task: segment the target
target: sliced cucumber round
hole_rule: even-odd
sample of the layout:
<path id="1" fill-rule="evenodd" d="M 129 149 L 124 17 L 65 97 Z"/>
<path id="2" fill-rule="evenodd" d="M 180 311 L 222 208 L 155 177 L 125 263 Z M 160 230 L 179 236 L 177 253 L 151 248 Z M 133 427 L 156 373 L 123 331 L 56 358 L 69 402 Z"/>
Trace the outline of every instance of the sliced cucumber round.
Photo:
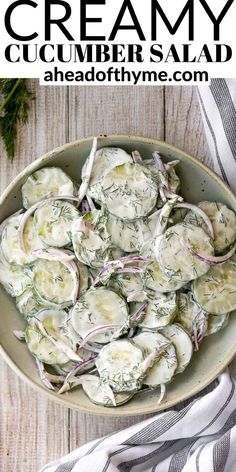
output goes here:
<path id="1" fill-rule="evenodd" d="M 181 288 L 186 282 L 181 282 L 171 278 L 162 271 L 156 260 L 153 260 L 147 267 L 142 277 L 143 277 L 144 288 L 157 292 L 162 293 L 172 292 L 177 290 Z"/>
<path id="2" fill-rule="evenodd" d="M 173 345 L 169 341 L 167 338 L 158 332 L 142 332 L 142 333 L 134 337 L 133 340 L 135 344 L 143 349 L 147 353 L 145 354 L 150 354 L 154 349 L 164 347 L 164 351 L 161 357 L 156 360 L 155 364 L 151 368 L 147 374 L 143 382 L 146 385 L 153 388 L 166 383 L 170 382 L 175 373 L 177 366 L 177 361 L 175 349 Z"/>
<path id="3" fill-rule="evenodd" d="M 113 402 L 112 404 L 111 398 L 106 395 L 106 390 L 103 383 L 101 381 L 98 376 L 94 376 L 94 380 L 83 380 L 82 387 L 85 393 L 88 397 L 94 404 L 101 405 L 105 407 L 114 407 Z M 126 403 L 133 397 L 134 393 L 130 392 L 122 392 L 114 394 L 116 405 L 117 407 Z"/>
<path id="4" fill-rule="evenodd" d="M 225 205 L 221 203 L 205 201 L 198 204 L 199 208 L 201 208 L 211 220 L 215 236 L 214 241 L 214 246 L 217 253 L 220 253 L 224 251 L 235 241 L 236 237 L 236 214 Z M 202 227 L 207 234 L 210 233 L 207 226 L 201 217 L 191 211 L 186 214 L 185 221 L 186 221 L 194 225 Z"/>
<path id="5" fill-rule="evenodd" d="M 211 238 L 199 227 L 184 223 L 170 227 L 162 237 L 156 249 L 156 256 L 161 269 L 170 277 L 177 281 L 186 282 L 195 279 L 208 272 L 210 266 L 206 263 L 201 261 L 187 250 L 184 246 L 184 242 L 190 245 L 195 251 L 208 256 L 213 256 L 214 254 Z"/>
<path id="6" fill-rule="evenodd" d="M 177 312 L 177 300 L 176 293 L 172 293 L 158 298 L 148 304 L 143 321 L 139 325 L 139 327 L 154 330 L 161 328 L 171 323 L 175 316 Z"/>
<path id="7" fill-rule="evenodd" d="M 139 294 L 139 293 L 143 292 L 143 285 L 142 280 L 140 274 L 131 273 L 127 273 L 121 274 L 123 273 L 119 274 L 114 274 L 111 278 L 109 283 L 109 287 L 113 289 L 117 292 L 122 294 L 126 299 L 128 299 L 131 293 L 135 293 Z M 136 300 L 139 301 L 143 301 L 143 297 L 142 299 Z M 133 301 L 135 301 L 134 298 Z"/>
<path id="8" fill-rule="evenodd" d="M 82 295 L 74 306 L 71 311 L 71 323 L 73 328 L 78 335 L 83 338 L 94 328 L 100 326 L 114 324 L 122 326 L 128 319 L 128 309 L 125 300 L 113 291 L 103 287 L 91 288 Z M 96 334 L 93 339 L 94 342 L 98 342 L 102 344 L 109 342 L 115 330 L 116 329 L 103 333 Z"/>
<path id="9" fill-rule="evenodd" d="M 67 267 L 62 263 L 57 261 L 53 261 L 38 259 L 34 265 L 34 279 L 33 277 L 34 288 L 42 303 L 46 302 L 47 304 L 49 303 L 55 306 L 59 305 L 62 307 L 70 306 L 72 304 L 74 287 L 75 281 L 72 275 L 69 271 Z"/>
<path id="10" fill-rule="evenodd" d="M 18 235 L 18 231 L 20 222 L 22 215 L 17 215 L 9 219 L 1 234 L 1 248 L 4 256 L 6 260 L 9 264 L 22 265 L 32 264 L 37 258 L 31 255 L 31 251 L 43 248 L 45 247 L 43 243 L 38 236 L 34 226 L 33 219 L 32 217 L 29 217 L 26 223 L 23 235 L 26 250 L 27 254 L 21 249 Z"/>
<path id="11" fill-rule="evenodd" d="M 46 245 L 56 247 L 63 247 L 69 245 L 71 242 L 71 235 L 72 227 L 74 220 L 79 217 L 79 212 L 74 205 L 68 202 L 58 200 L 58 201 L 47 203 L 37 209 L 34 215 L 34 222 L 36 229 L 38 235 Z"/>
<path id="12" fill-rule="evenodd" d="M 66 364 L 69 360 L 68 356 L 58 347 L 43 335 L 36 322 L 38 320 L 40 321 L 48 332 L 53 334 L 54 339 L 64 342 L 68 347 L 71 347 L 71 342 L 68 336 L 67 327 L 68 319 L 68 315 L 65 311 L 45 309 L 39 312 L 28 320 L 28 325 L 25 331 L 25 337 L 28 348 L 33 355 L 42 362 L 44 362 L 50 365 L 57 364 Z"/>
<path id="13" fill-rule="evenodd" d="M 78 259 L 83 263 L 91 267 L 103 267 L 106 261 L 108 261 L 111 257 L 111 242 L 106 230 L 103 212 L 98 210 L 93 210 L 75 221 L 72 227 L 72 241 L 75 254 Z"/>
<path id="14" fill-rule="evenodd" d="M 141 366 L 144 359 L 143 350 L 138 346 L 127 340 L 117 340 L 119 341 L 114 341 L 103 347 L 98 356 L 95 363 L 102 381 L 109 384 L 115 392 L 127 392 L 134 391 L 140 388 L 142 383 L 143 375 Z"/>
<path id="15" fill-rule="evenodd" d="M 98 150 L 96 153 L 95 159 L 91 176 L 88 194 L 93 198 L 99 203 L 101 200 L 101 184 L 103 180 L 107 173 L 117 166 L 127 163 L 132 163 L 133 161 L 131 156 L 125 151 L 123 149 L 111 147 L 106 147 Z M 81 173 L 82 181 L 85 176 L 88 160 L 87 159 L 82 169 L 82 175 Z"/>
<path id="16" fill-rule="evenodd" d="M 34 316 L 34 314 L 46 307 L 41 303 L 39 301 L 36 294 L 35 293 L 32 288 L 28 288 L 21 294 L 16 298 L 16 304 L 17 308 L 24 317 L 26 318 L 30 316 Z"/>
<path id="17" fill-rule="evenodd" d="M 13 297 L 17 297 L 21 295 L 26 290 L 31 288 L 33 283 L 32 278 L 33 280 L 33 273 L 30 267 L 26 266 L 22 266 L 6 265 L 0 261 L 0 282 L 8 293 Z"/>
<path id="18" fill-rule="evenodd" d="M 178 365 L 175 374 L 182 373 L 186 368 L 190 362 L 193 354 L 193 346 L 192 341 L 190 337 L 184 329 L 178 324 L 172 324 L 165 327 L 160 332 L 174 345 L 176 353 Z"/>
<path id="19" fill-rule="evenodd" d="M 109 235 L 110 233 L 112 243 L 124 251 L 128 253 L 137 252 L 144 243 L 148 240 L 154 235 L 155 229 L 158 219 L 158 213 L 153 213 L 155 214 L 148 216 L 150 217 L 136 219 L 135 221 L 125 221 L 110 214 L 108 215 L 107 220 L 107 228 Z"/>
<path id="20" fill-rule="evenodd" d="M 204 275 L 195 281 L 194 282 L 193 289 L 194 297 L 197 302 L 208 314 L 221 315 L 236 310 L 236 262 L 230 260 L 222 264 L 211 267 L 208 273 Z"/>
<path id="21" fill-rule="evenodd" d="M 126 164 L 116 167 L 107 174 L 102 183 L 102 203 L 107 207 L 108 211 L 117 217 L 126 220 L 134 220 L 138 218 L 142 218 L 148 216 L 154 208 L 156 204 L 158 193 L 158 187 L 156 182 L 150 171 L 143 166 L 136 164 Z"/>
<path id="22" fill-rule="evenodd" d="M 191 292 L 187 292 L 189 293 L 180 293 L 178 297 L 178 312 L 176 316 L 176 320 L 175 321 L 181 324 L 186 331 L 191 335 L 192 335 L 193 323 L 193 321 L 199 311 L 199 307 L 195 302 L 194 300 Z"/>
<path id="23" fill-rule="evenodd" d="M 223 315 L 217 315 L 219 316 L 213 315 L 208 315 L 208 329 L 206 335 L 207 336 L 214 334 L 218 332 L 227 326 L 229 321 L 229 314 L 225 314 Z"/>
<path id="24" fill-rule="evenodd" d="M 23 206 L 27 209 L 34 205 L 36 203 L 42 200 L 52 196 L 75 196 L 76 192 L 75 186 L 71 179 L 61 168 L 53 167 L 45 167 L 35 172 L 27 178 L 26 182 L 22 187 L 22 192 Z"/>

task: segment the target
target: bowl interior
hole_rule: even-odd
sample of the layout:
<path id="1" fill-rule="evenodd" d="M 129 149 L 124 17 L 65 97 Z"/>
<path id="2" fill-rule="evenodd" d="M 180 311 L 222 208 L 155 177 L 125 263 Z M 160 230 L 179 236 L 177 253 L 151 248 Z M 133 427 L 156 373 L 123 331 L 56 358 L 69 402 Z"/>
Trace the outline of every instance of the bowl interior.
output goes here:
<path id="1" fill-rule="evenodd" d="M 138 395 L 128 403 L 116 409 L 112 408 L 108 409 L 92 404 L 79 388 L 60 397 L 55 393 L 48 391 L 41 385 L 33 359 L 27 350 L 24 344 L 17 341 L 12 333 L 13 329 L 23 329 L 24 323 L 15 306 L 14 302 L 0 286 L 0 341 L 2 353 L 9 364 L 20 376 L 34 387 L 67 406 L 95 414 L 120 416 L 150 413 L 167 408 L 193 395 L 209 384 L 232 359 L 236 351 L 235 333 L 236 329 L 236 317 L 231 313 L 229 325 L 218 334 L 211 336 L 204 341 L 199 352 L 195 354 L 190 365 L 183 374 L 178 375 L 174 381 L 168 386 L 165 400 L 162 404 L 157 406 L 157 399 L 158 391 Z M 99 138 L 99 147 L 108 146 L 116 146 L 121 147 L 130 152 L 137 148 L 144 158 L 149 158 L 154 150 L 159 150 L 166 160 L 180 159 L 180 163 L 177 168 L 177 172 L 181 179 L 183 195 L 188 202 L 198 202 L 202 200 L 215 200 L 225 203 L 236 212 L 236 198 L 224 183 L 211 171 L 198 161 L 179 150 L 161 142 L 138 137 L 120 136 L 103 137 Z M 4 193 L 1 199 L 0 212 L 0 221 L 21 207 L 21 196 L 20 189 L 27 176 L 37 169 L 46 165 L 61 166 L 73 179 L 79 179 L 83 163 L 90 150 L 92 140 L 89 138 L 66 145 L 51 152 L 34 162 L 21 173 L 10 185 Z"/>

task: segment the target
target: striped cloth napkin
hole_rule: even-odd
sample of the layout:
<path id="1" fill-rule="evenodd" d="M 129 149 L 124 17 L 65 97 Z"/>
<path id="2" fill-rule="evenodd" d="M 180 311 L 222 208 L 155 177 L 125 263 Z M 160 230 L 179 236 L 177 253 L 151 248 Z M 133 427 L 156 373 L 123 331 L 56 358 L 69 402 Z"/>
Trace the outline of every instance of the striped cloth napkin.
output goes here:
<path id="1" fill-rule="evenodd" d="M 218 472 L 236 472 L 236 358 L 232 365 L 208 387 L 199 394 L 191 399 L 166 412 L 158 414 L 144 421 L 126 429 L 85 445 L 66 456 L 44 467 L 40 472 Z M 236 80 L 214 79 L 210 87 L 199 87 L 199 98 L 208 141 L 216 172 L 220 174 L 236 192 Z"/>

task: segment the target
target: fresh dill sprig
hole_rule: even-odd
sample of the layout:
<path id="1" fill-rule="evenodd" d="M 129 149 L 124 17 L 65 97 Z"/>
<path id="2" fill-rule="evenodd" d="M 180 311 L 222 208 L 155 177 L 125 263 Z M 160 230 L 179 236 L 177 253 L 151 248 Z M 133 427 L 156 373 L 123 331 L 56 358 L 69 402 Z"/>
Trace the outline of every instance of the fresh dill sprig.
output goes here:
<path id="1" fill-rule="evenodd" d="M 15 143 L 17 135 L 17 123 L 26 124 L 28 117 L 28 113 L 31 101 L 35 99 L 34 94 L 28 90 L 28 86 L 27 79 L 0 79 L 0 96 L 2 99 L 0 106 L 0 133 L 6 148 L 7 154 L 10 160 L 13 160 L 15 155 Z"/>

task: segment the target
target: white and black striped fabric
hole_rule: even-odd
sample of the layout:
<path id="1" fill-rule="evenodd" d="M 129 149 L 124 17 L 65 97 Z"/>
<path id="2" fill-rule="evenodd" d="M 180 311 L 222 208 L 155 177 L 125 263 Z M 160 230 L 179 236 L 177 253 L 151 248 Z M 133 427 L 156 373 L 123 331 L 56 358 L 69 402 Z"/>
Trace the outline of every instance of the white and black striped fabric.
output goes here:
<path id="1" fill-rule="evenodd" d="M 214 169 L 228 184 L 236 193 L 236 79 L 213 79 L 210 87 L 203 86 L 198 88 L 199 94 L 199 99 L 208 142 L 214 165 Z"/>
<path id="2" fill-rule="evenodd" d="M 40 472 L 217 472 L 236 472 L 236 359 L 223 374 L 201 393 L 171 410 L 156 415 L 140 423 L 83 446 L 66 456 L 44 467 Z M 236 80 L 214 79 L 209 87 L 199 87 L 199 98 L 210 149 L 216 172 L 220 174 L 236 192 Z"/>

